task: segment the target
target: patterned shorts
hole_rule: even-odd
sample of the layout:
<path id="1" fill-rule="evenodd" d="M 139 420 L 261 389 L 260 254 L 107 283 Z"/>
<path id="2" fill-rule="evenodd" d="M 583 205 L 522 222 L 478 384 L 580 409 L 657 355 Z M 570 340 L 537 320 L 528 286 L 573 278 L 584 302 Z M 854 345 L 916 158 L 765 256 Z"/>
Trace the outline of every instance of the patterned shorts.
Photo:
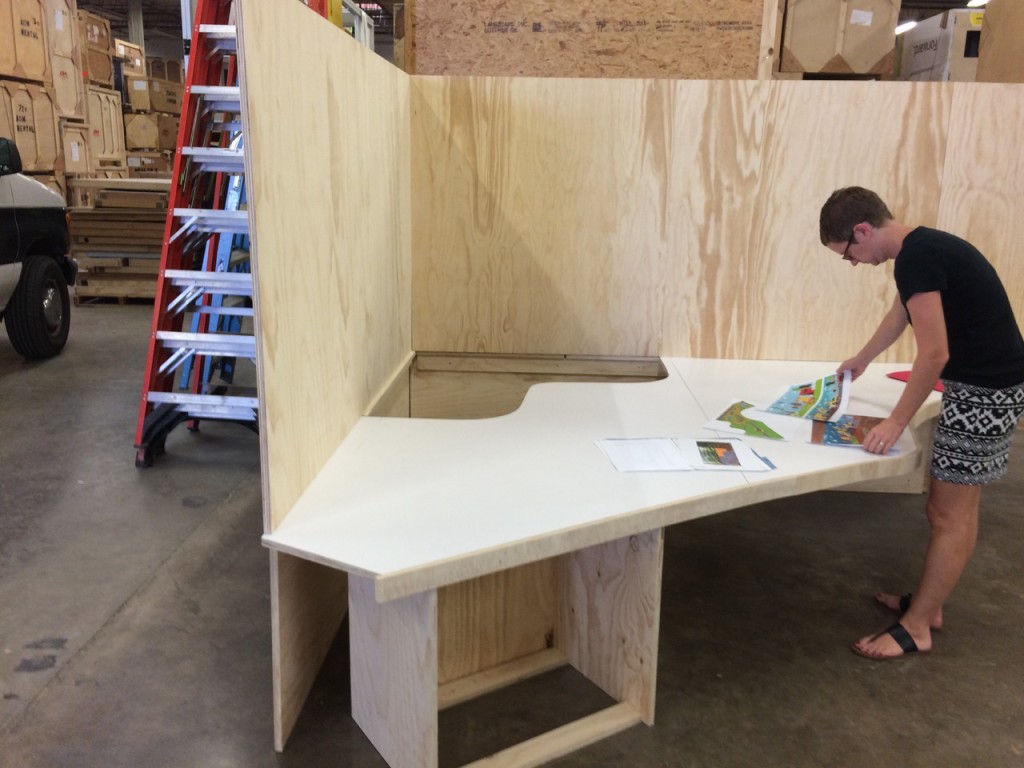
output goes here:
<path id="1" fill-rule="evenodd" d="M 951 483 L 965 485 L 982 485 L 998 480 L 1006 474 L 1008 457 L 1015 429 L 1024 412 L 1024 384 L 1002 389 L 993 389 L 951 381 L 944 381 L 944 391 L 940 416 L 935 433 L 931 470 L 931 477 Z"/>

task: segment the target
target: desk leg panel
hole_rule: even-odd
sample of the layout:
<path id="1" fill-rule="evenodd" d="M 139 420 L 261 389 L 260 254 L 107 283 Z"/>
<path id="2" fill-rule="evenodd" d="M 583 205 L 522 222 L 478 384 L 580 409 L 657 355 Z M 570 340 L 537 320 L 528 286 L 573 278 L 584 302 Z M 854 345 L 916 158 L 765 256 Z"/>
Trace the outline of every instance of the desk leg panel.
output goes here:
<path id="1" fill-rule="evenodd" d="M 282 553 L 271 551 L 270 557 L 275 739 L 275 749 L 282 751 L 300 714 L 310 689 L 345 616 L 347 581 L 345 573 Z"/>
<path id="2" fill-rule="evenodd" d="M 563 621 L 564 646 L 569 662 L 612 697 L 635 708 L 644 723 L 653 724 L 654 715 L 663 551 L 663 531 L 659 529 L 574 552 L 566 557 Z"/>
<path id="3" fill-rule="evenodd" d="M 382 603 L 376 603 L 373 579 L 349 575 L 349 610 L 352 706 L 353 718 L 392 768 L 436 768 L 438 751 L 437 594 L 434 590 Z"/>

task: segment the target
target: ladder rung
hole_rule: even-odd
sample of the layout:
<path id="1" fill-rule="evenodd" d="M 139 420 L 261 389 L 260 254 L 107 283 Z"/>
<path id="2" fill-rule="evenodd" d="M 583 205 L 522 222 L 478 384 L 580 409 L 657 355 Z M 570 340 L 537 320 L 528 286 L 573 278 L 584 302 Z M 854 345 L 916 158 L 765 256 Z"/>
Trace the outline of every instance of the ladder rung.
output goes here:
<path id="1" fill-rule="evenodd" d="M 255 358 L 255 337 L 239 334 L 196 333 L 169 331 L 159 331 L 155 334 L 157 339 L 165 348 L 178 350 L 192 354 L 200 354 L 218 356 L 229 356 Z"/>
<path id="2" fill-rule="evenodd" d="M 244 153 L 240 150 L 215 147 L 195 146 L 182 146 L 181 151 L 182 155 L 189 157 L 204 171 L 213 172 L 224 172 L 232 174 L 244 174 Z"/>
<path id="3" fill-rule="evenodd" d="M 251 273 L 241 272 L 216 272 L 197 270 L 180 270 L 166 269 L 164 274 L 176 287 L 191 286 L 202 288 L 207 291 L 221 294 L 252 297 L 252 278 Z"/>
<path id="4" fill-rule="evenodd" d="M 147 401 L 156 404 L 173 404 L 176 410 L 195 417 L 212 418 L 225 418 L 249 421 L 256 421 L 258 409 L 258 397 L 219 395 L 209 395 L 167 392 L 148 392 Z"/>
<path id="5" fill-rule="evenodd" d="M 190 94 L 201 97 L 208 110 L 219 112 L 241 112 L 241 101 L 240 88 L 236 86 L 215 86 L 193 85 L 190 90 Z"/>
<path id="6" fill-rule="evenodd" d="M 169 240 L 173 241 L 185 231 L 196 231 L 210 233 L 217 233 L 248 234 L 248 211 L 174 208 L 174 216 L 183 220 L 182 224 Z"/>
<path id="7" fill-rule="evenodd" d="M 203 24 L 199 26 L 199 33 L 212 40 L 236 40 L 237 34 L 235 25 Z"/>

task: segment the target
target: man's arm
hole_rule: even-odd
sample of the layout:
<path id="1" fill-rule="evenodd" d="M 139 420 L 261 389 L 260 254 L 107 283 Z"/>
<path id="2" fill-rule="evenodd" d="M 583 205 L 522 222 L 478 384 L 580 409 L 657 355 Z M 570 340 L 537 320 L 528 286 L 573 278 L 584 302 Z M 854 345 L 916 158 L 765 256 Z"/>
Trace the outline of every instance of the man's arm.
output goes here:
<path id="1" fill-rule="evenodd" d="M 877 453 L 883 453 L 895 443 L 911 419 L 931 392 L 949 357 L 948 343 L 940 292 L 917 293 L 908 300 L 907 307 L 913 323 L 917 352 L 907 384 L 890 416 L 873 429 L 865 440 L 865 449 Z"/>
<path id="2" fill-rule="evenodd" d="M 842 362 L 837 371 L 850 370 L 853 380 L 857 379 L 874 359 L 897 340 L 906 328 L 909 321 L 906 312 L 897 294 L 892 305 L 882 320 L 876 331 L 862 349 L 854 356 Z"/>

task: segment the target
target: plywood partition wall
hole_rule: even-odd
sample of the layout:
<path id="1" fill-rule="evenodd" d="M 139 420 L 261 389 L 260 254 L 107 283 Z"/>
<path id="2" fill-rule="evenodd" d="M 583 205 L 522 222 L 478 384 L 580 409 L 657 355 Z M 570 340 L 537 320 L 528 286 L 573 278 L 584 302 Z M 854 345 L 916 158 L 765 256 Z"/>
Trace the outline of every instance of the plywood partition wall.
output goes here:
<path id="1" fill-rule="evenodd" d="M 1015 137 L 1024 98 L 1021 87 L 977 84 L 757 81 L 579 80 L 421 77 L 412 81 L 412 119 L 414 279 L 414 347 L 419 351 L 683 356 L 840 360 L 859 349 L 894 295 L 888 268 L 850 267 L 818 244 L 817 219 L 821 203 L 834 188 L 852 183 L 872 187 L 907 221 L 949 228 L 975 240 L 1000 268 L 1020 316 L 1024 318 L 1024 219 L 1012 213 L 1013 201 L 1021 199 L 1023 149 Z M 908 360 L 913 348 L 909 335 L 887 354 L 888 360 Z"/>
<path id="2" fill-rule="evenodd" d="M 408 76 L 356 43 L 349 35 L 298 3 L 242 0 L 239 13 L 248 192 L 253 237 L 265 529 L 274 530 L 358 418 L 395 393 L 387 387 L 411 360 L 411 277 Z M 346 608 L 345 574 L 292 557 L 271 554 L 276 746 L 282 748 Z"/>

